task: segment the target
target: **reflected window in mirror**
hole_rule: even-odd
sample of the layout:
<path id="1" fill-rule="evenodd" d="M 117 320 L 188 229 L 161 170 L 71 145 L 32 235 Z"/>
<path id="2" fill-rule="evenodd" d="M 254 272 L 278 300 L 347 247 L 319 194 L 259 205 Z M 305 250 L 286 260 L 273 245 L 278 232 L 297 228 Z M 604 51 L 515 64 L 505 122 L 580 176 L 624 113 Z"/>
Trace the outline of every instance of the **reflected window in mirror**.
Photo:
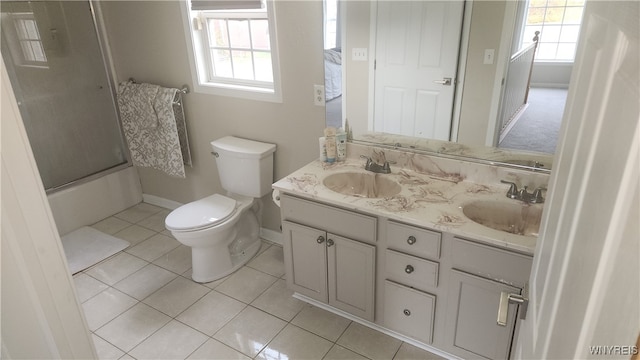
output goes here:
<path id="1" fill-rule="evenodd" d="M 584 0 L 555 1 L 539 0 L 529 0 L 528 7 L 522 33 L 522 48 L 531 44 L 535 31 L 540 31 L 540 41 L 536 61 L 573 61 L 574 59 L 584 7 Z"/>
<path id="2" fill-rule="evenodd" d="M 340 1 L 336 0 L 324 0 L 324 42 L 325 88 L 326 125 L 337 128 L 342 127 L 343 75 L 342 59 L 341 36 Z"/>

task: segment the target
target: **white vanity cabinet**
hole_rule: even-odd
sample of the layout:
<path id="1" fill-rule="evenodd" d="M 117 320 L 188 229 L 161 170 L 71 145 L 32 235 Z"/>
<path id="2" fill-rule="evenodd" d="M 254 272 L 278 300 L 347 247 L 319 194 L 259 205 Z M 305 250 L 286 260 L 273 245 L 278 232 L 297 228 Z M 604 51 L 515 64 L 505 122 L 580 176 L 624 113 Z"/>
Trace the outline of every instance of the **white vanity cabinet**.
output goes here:
<path id="1" fill-rule="evenodd" d="M 435 352 L 439 350 L 463 358 L 505 359 L 510 357 L 513 340 L 518 328 L 518 318 L 524 307 L 508 300 L 510 294 L 515 301 L 522 294 L 529 277 L 532 263 L 531 256 L 480 241 L 461 238 L 457 235 L 378 215 L 373 209 L 370 213 L 362 213 L 284 193 L 280 197 L 287 286 L 309 302 L 326 304 L 338 313 L 346 312 L 362 319 L 362 323 L 390 333 L 406 341 L 411 341 Z"/>
<path id="2" fill-rule="evenodd" d="M 530 273 L 532 258 L 529 256 L 454 237 L 451 242 L 452 267 L 449 274 L 448 285 L 448 304 L 446 318 L 446 327 L 447 351 L 464 358 L 505 359 L 509 357 L 516 327 L 520 305 L 508 301 L 507 295 L 521 295 Z"/>
<path id="3" fill-rule="evenodd" d="M 289 196 L 284 194 L 281 198 L 283 225 L 284 256 L 288 287 L 298 293 L 370 321 L 374 321 L 375 289 L 376 230 L 377 220 L 373 217 Z"/>

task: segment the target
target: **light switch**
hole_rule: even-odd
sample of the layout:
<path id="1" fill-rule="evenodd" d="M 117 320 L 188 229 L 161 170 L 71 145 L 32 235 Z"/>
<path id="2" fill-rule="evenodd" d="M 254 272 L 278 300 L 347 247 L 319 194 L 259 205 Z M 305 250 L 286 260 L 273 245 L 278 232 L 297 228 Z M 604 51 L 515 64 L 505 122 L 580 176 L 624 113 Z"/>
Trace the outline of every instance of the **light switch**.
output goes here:
<path id="1" fill-rule="evenodd" d="M 495 49 L 485 49 L 484 55 L 484 59 L 483 63 L 486 64 L 492 64 L 494 63 Z"/>
<path id="2" fill-rule="evenodd" d="M 367 50 L 367 48 L 353 48 L 352 51 L 352 60 L 355 61 L 367 61 L 368 57 Z"/>

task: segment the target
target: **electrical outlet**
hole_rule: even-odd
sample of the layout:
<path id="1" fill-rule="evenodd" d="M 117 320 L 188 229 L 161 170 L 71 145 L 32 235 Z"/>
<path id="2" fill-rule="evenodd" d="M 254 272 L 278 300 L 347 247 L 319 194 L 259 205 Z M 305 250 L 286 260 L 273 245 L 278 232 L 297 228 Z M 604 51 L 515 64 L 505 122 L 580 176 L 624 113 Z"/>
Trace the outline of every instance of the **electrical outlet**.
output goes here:
<path id="1" fill-rule="evenodd" d="M 318 106 L 324 106 L 325 104 L 325 88 L 323 85 L 319 85 L 315 84 L 314 87 L 314 104 Z"/>
<path id="2" fill-rule="evenodd" d="M 495 49 L 485 49 L 484 55 L 484 59 L 483 63 L 485 64 L 489 64 L 489 65 L 494 63 Z"/>
<path id="3" fill-rule="evenodd" d="M 353 48 L 352 51 L 352 60 L 355 61 L 367 61 L 368 57 L 367 50 L 367 48 Z"/>

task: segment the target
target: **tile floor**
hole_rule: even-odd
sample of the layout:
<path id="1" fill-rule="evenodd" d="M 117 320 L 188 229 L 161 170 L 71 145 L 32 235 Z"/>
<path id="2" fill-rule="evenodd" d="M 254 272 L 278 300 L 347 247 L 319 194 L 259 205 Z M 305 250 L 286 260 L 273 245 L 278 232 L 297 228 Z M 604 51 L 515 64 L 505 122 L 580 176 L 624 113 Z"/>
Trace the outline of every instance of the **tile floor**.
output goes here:
<path id="1" fill-rule="evenodd" d="M 259 254 L 236 273 L 214 282 L 203 284 L 195 283 L 190 279 L 191 267 L 190 248 L 180 244 L 164 227 L 164 220 L 169 210 L 142 203 L 93 225 L 96 229 L 131 242 L 129 248 L 73 276 L 76 286 L 100 359 L 418 359 L 439 359 L 439 357 L 408 344 L 293 298 L 291 291 L 286 289 L 282 247 L 264 240 Z"/>

